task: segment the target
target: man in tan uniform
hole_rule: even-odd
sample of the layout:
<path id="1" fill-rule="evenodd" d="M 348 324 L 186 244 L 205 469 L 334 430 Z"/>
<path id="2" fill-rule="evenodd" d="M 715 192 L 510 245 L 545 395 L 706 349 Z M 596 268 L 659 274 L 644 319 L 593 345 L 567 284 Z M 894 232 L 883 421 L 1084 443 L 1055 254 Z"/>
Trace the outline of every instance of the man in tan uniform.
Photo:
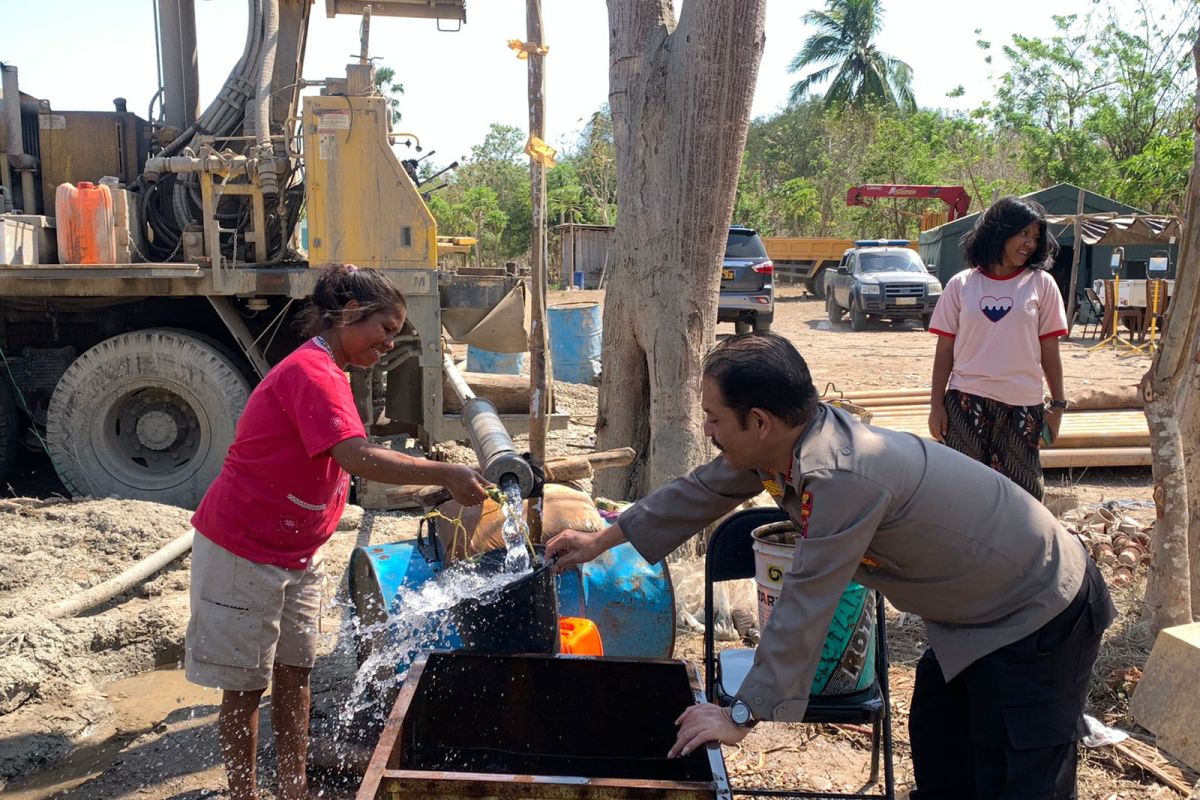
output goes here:
<path id="1" fill-rule="evenodd" d="M 1075 796 L 1076 747 L 1089 677 L 1103 631 L 1116 615 L 1103 581 L 1084 549 L 1040 503 L 999 473 L 945 446 L 902 433 L 869 427 L 844 411 L 820 403 L 804 360 L 787 340 L 772 334 L 746 334 L 725 340 L 706 357 L 702 390 L 705 432 L 723 455 L 644 497 L 601 534 L 566 531 L 547 542 L 560 570 L 588 560 L 628 539 L 649 562 L 660 560 L 692 535 L 767 487 L 796 524 L 802 537 L 746 679 L 729 710 L 705 703 L 684 713 L 672 758 L 712 740 L 736 744 L 755 721 L 801 721 L 824 639 L 842 591 L 851 579 L 883 593 L 895 607 L 924 617 L 930 646 L 918 666 L 909 722 L 918 800 L 993 798 L 1068 800 Z"/>

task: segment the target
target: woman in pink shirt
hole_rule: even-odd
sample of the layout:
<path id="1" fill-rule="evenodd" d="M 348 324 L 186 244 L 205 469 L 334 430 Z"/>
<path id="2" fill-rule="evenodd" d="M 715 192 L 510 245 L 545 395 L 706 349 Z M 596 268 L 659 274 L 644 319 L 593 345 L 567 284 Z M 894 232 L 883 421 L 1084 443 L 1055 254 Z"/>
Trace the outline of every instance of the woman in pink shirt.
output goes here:
<path id="1" fill-rule="evenodd" d="M 465 506 L 483 501 L 485 486 L 478 474 L 467 466 L 419 459 L 368 443 L 345 371 L 348 366 L 371 367 L 390 349 L 406 318 L 406 301 L 381 272 L 344 265 L 328 268 L 317 281 L 305 321 L 309 340 L 275 366 L 251 394 L 220 474 L 210 487 L 192 519 L 195 532 L 191 568 L 191 616 L 186 637 L 186 675 L 191 682 L 223 690 L 217 726 L 232 799 L 257 799 L 256 762 L 259 703 L 268 682 L 273 686 L 271 712 L 278 756 L 279 798 L 308 798 L 305 770 L 310 700 L 309 675 L 315 660 L 323 587 L 319 549 L 334 532 L 347 500 L 350 473 L 383 483 L 443 485 Z"/>
<path id="2" fill-rule="evenodd" d="M 1048 234 L 1044 210 L 1037 202 L 1009 196 L 998 201 L 985 211 L 961 243 L 971 268 L 958 273 L 947 284 L 931 318 L 930 331 L 939 336 L 932 373 L 929 431 L 936 440 L 988 464 L 1041 500 L 1045 490 L 1039 451 L 1044 439 L 1051 443 L 1058 433 L 1066 406 L 1058 339 L 1069 332 L 1061 293 L 1049 272 L 1058 246 Z M 1043 376 L 1052 401 L 1044 405 Z"/>

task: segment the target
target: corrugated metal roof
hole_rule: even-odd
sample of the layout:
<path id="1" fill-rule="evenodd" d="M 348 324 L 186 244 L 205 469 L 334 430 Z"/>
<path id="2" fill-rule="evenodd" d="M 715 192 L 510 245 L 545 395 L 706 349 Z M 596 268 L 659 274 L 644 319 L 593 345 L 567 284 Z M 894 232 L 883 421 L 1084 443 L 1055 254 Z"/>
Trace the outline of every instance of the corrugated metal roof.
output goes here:
<path id="1" fill-rule="evenodd" d="M 1180 236 L 1181 228 L 1180 219 L 1171 216 L 1104 213 L 1079 215 L 1082 239 L 1086 244 L 1111 246 L 1126 245 L 1169 244 Z M 1076 215 L 1055 215 L 1047 217 L 1047 222 L 1056 225 L 1075 225 Z"/>

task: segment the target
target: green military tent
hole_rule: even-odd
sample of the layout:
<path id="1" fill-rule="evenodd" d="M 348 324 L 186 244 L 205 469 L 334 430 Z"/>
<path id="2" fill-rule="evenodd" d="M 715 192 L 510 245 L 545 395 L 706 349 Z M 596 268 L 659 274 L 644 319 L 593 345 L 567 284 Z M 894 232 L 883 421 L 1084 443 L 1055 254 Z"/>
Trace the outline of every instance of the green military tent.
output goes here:
<path id="1" fill-rule="evenodd" d="M 967 266 L 960 247 L 960 238 L 974 226 L 980 215 L 975 213 L 922 232 L 919 239 L 919 253 L 943 283 Z M 1173 278 L 1178 254 L 1178 243 L 1171 245 L 1126 245 L 1124 264 L 1121 274 L 1123 278 L 1139 279 L 1147 277 L 1147 268 L 1152 255 L 1169 254 L 1169 268 L 1167 273 L 1153 276 Z M 1076 286 L 1077 296 L 1095 280 L 1111 277 L 1110 266 L 1113 246 L 1087 245 L 1085 236 L 1085 246 L 1080 255 Z M 1062 183 L 1022 196 L 1042 204 L 1049 216 L 1075 216 L 1080 188 L 1070 184 Z M 1049 227 L 1060 248 L 1052 270 L 1066 302 L 1070 283 L 1070 270 L 1074 254 L 1074 226 L 1072 221 L 1061 224 L 1050 223 Z M 1145 212 L 1084 189 L 1083 214 L 1141 215 Z"/>

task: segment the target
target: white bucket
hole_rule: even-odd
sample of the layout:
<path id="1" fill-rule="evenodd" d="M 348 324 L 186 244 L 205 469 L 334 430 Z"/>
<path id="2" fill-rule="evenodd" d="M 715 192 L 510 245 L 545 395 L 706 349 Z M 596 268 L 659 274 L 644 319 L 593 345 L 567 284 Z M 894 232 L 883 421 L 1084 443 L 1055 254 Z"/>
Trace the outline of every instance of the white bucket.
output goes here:
<path id="1" fill-rule="evenodd" d="M 795 551 L 796 528 L 791 521 L 782 521 L 760 526 L 752 531 L 753 549 L 755 556 L 755 577 L 758 602 L 758 621 L 760 630 L 765 629 L 773 607 L 781 592 L 783 577 L 791 567 Z"/>
<path id="2" fill-rule="evenodd" d="M 826 636 L 811 692 L 817 695 L 843 695 L 866 689 L 875 680 L 875 595 L 863 586 L 851 581 L 843 592 Z M 764 630 L 781 592 L 783 578 L 791 567 L 795 553 L 797 532 L 792 521 L 782 521 L 760 526 L 752 531 L 760 631 Z"/>

